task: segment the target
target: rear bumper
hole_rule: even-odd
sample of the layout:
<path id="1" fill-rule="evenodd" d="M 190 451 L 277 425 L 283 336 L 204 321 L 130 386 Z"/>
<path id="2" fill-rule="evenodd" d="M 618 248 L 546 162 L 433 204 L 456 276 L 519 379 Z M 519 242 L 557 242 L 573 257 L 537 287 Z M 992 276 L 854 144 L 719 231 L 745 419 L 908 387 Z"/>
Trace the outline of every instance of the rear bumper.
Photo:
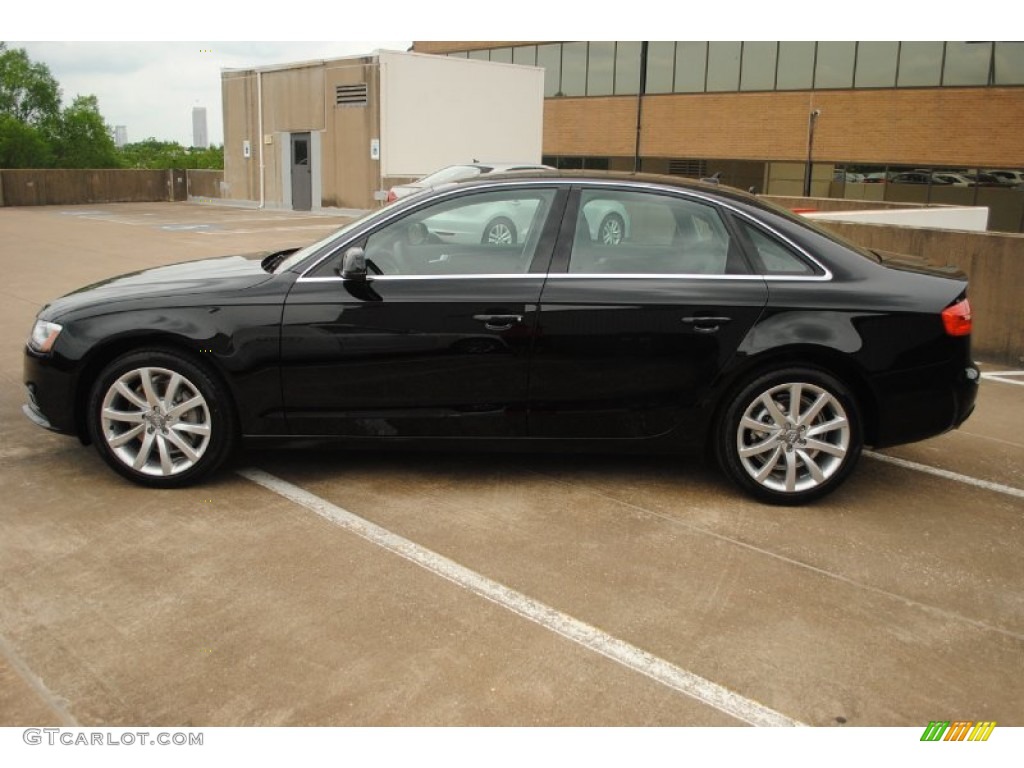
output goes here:
<path id="1" fill-rule="evenodd" d="M 973 363 L 955 366 L 943 365 L 890 374 L 876 378 L 873 383 L 878 399 L 877 417 L 873 442 L 874 447 L 883 447 L 913 442 L 936 436 L 959 427 L 973 412 L 976 402 L 980 377 L 978 370 Z"/>

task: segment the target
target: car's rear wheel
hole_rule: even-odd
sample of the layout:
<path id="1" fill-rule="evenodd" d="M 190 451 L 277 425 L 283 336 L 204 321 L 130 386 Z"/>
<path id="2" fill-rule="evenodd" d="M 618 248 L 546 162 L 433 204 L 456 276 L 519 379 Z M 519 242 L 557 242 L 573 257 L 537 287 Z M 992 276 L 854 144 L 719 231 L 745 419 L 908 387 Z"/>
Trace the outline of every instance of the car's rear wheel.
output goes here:
<path id="1" fill-rule="evenodd" d="M 597 239 L 599 243 L 606 245 L 616 245 L 622 242 L 625 228 L 623 219 L 617 214 L 611 213 L 603 218 L 599 226 Z"/>
<path id="2" fill-rule="evenodd" d="M 514 223 L 509 219 L 505 217 L 499 217 L 490 222 L 485 229 L 482 240 L 484 244 L 513 245 L 517 243 L 517 233 Z"/>
<path id="3" fill-rule="evenodd" d="M 227 457 L 233 448 L 235 433 L 233 412 L 224 389 L 207 368 L 175 352 L 153 349 L 134 352 L 119 357 L 105 367 L 91 390 L 88 408 L 88 425 L 92 439 L 101 457 L 118 473 L 140 484 L 155 487 L 177 487 L 192 484 L 216 469 Z"/>
<path id="4" fill-rule="evenodd" d="M 778 504 L 799 504 L 821 497 L 837 488 L 847 477 L 859 459 L 863 440 L 859 409 L 854 395 L 833 376 L 814 368 L 789 368 L 762 375 L 744 385 L 727 406 L 718 429 L 719 461 L 726 473 L 740 486 L 760 500 Z"/>

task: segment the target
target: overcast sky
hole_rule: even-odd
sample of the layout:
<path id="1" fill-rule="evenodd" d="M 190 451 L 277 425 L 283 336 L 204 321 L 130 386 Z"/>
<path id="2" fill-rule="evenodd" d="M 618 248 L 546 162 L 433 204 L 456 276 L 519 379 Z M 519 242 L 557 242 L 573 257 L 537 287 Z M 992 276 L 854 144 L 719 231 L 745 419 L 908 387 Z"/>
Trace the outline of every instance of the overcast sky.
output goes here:
<path id="1" fill-rule="evenodd" d="M 192 110 L 194 106 L 206 107 L 210 143 L 221 144 L 223 140 L 220 73 L 222 68 L 237 68 L 285 63 L 366 53 L 378 48 L 406 50 L 412 41 L 322 42 L 214 42 L 192 43 L 168 42 L 9 42 L 7 46 L 24 48 L 32 60 L 45 63 L 61 86 L 65 104 L 70 104 L 76 95 L 95 94 L 98 99 L 101 112 L 110 126 L 125 125 L 130 143 L 151 137 L 175 141 L 190 147 L 192 140 Z"/>
<path id="2" fill-rule="evenodd" d="M 77 0 L 48 0 L 44 3 L 8 3 L 4 11 L 4 35 L 23 40 L 62 40 L 66 42 L 19 42 L 8 38 L 8 46 L 25 48 L 32 59 L 46 64 L 61 86 L 65 105 L 77 95 L 95 94 L 108 125 L 125 125 L 129 142 L 152 137 L 192 144 L 192 107 L 207 107 L 209 141 L 223 143 L 223 125 L 220 86 L 220 69 L 260 66 L 368 53 L 378 48 L 406 50 L 413 40 L 462 39 L 547 40 L 734 39 L 758 40 L 991 39 L 1010 21 L 1011 11 L 998 0 L 975 0 L 971 3 L 934 0 L 927 6 L 883 0 L 864 0 L 843 9 L 841 18 L 804 0 L 730 0 L 727 4 L 636 0 L 623 4 L 557 4 L 547 0 L 515 0 L 514 5 L 476 0 L 367 0 L 305 0 L 300 4 L 260 6 L 254 3 L 225 4 L 220 0 L 183 4 L 134 5 L 124 2 L 98 5 Z M 251 42 L 247 41 L 326 36 L 327 32 L 356 42 Z M 203 35 L 234 42 L 130 42 L 158 37 L 181 40 Z M 90 42 L 120 38 L 123 42 Z"/>

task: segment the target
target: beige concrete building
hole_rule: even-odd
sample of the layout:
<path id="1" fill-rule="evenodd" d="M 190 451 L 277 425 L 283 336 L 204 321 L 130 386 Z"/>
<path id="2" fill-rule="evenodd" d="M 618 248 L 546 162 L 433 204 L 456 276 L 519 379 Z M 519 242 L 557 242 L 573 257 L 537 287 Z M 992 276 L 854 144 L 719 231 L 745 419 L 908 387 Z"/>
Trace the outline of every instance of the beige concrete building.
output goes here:
<path id="1" fill-rule="evenodd" d="M 224 198 L 251 203 L 262 207 L 306 210 L 324 208 L 369 208 L 379 203 L 390 186 L 424 175 L 446 165 L 475 160 L 539 163 L 542 150 L 544 69 L 538 67 L 400 52 L 380 51 L 371 55 L 222 72 L 225 147 Z"/>

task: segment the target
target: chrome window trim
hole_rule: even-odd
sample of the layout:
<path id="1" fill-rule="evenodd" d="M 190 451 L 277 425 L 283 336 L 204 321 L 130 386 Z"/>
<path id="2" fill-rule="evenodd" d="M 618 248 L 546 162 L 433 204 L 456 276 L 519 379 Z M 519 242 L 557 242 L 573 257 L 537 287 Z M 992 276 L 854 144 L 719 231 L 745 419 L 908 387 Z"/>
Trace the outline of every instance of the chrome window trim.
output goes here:
<path id="1" fill-rule="evenodd" d="M 727 278 L 760 278 L 771 281 L 790 280 L 805 282 L 822 282 L 831 281 L 833 277 L 832 271 L 806 250 L 776 229 L 723 199 L 707 195 L 698 190 L 646 182 L 634 182 L 626 180 L 573 179 L 559 178 L 531 179 L 474 183 L 473 191 L 489 191 L 525 187 L 556 187 L 568 186 L 583 189 L 596 187 L 617 188 L 627 191 L 637 190 L 661 193 L 689 198 L 711 206 L 719 206 L 779 239 L 812 263 L 823 274 L 807 276 L 795 276 L 762 274 L 752 275 L 722 275 L 710 277 Z M 365 229 L 360 228 L 336 247 L 331 249 L 309 267 L 301 273 L 297 281 L 341 280 L 343 278 L 310 278 L 305 276 L 354 241 L 365 235 L 366 229 L 382 226 L 398 218 L 434 202 L 466 193 L 466 189 L 459 186 L 440 193 L 419 205 L 411 205 L 397 210 L 375 222 Z M 375 276 L 371 279 L 427 277 L 448 279 L 455 277 L 497 277 L 505 275 L 472 274 L 468 275 L 421 276 L 409 275 Z M 573 273 L 539 273 L 516 274 L 556 277 Z M 667 277 L 709 277 L 704 275 L 671 274 Z M 621 277 L 626 275 L 602 274 L 599 277 Z"/>

